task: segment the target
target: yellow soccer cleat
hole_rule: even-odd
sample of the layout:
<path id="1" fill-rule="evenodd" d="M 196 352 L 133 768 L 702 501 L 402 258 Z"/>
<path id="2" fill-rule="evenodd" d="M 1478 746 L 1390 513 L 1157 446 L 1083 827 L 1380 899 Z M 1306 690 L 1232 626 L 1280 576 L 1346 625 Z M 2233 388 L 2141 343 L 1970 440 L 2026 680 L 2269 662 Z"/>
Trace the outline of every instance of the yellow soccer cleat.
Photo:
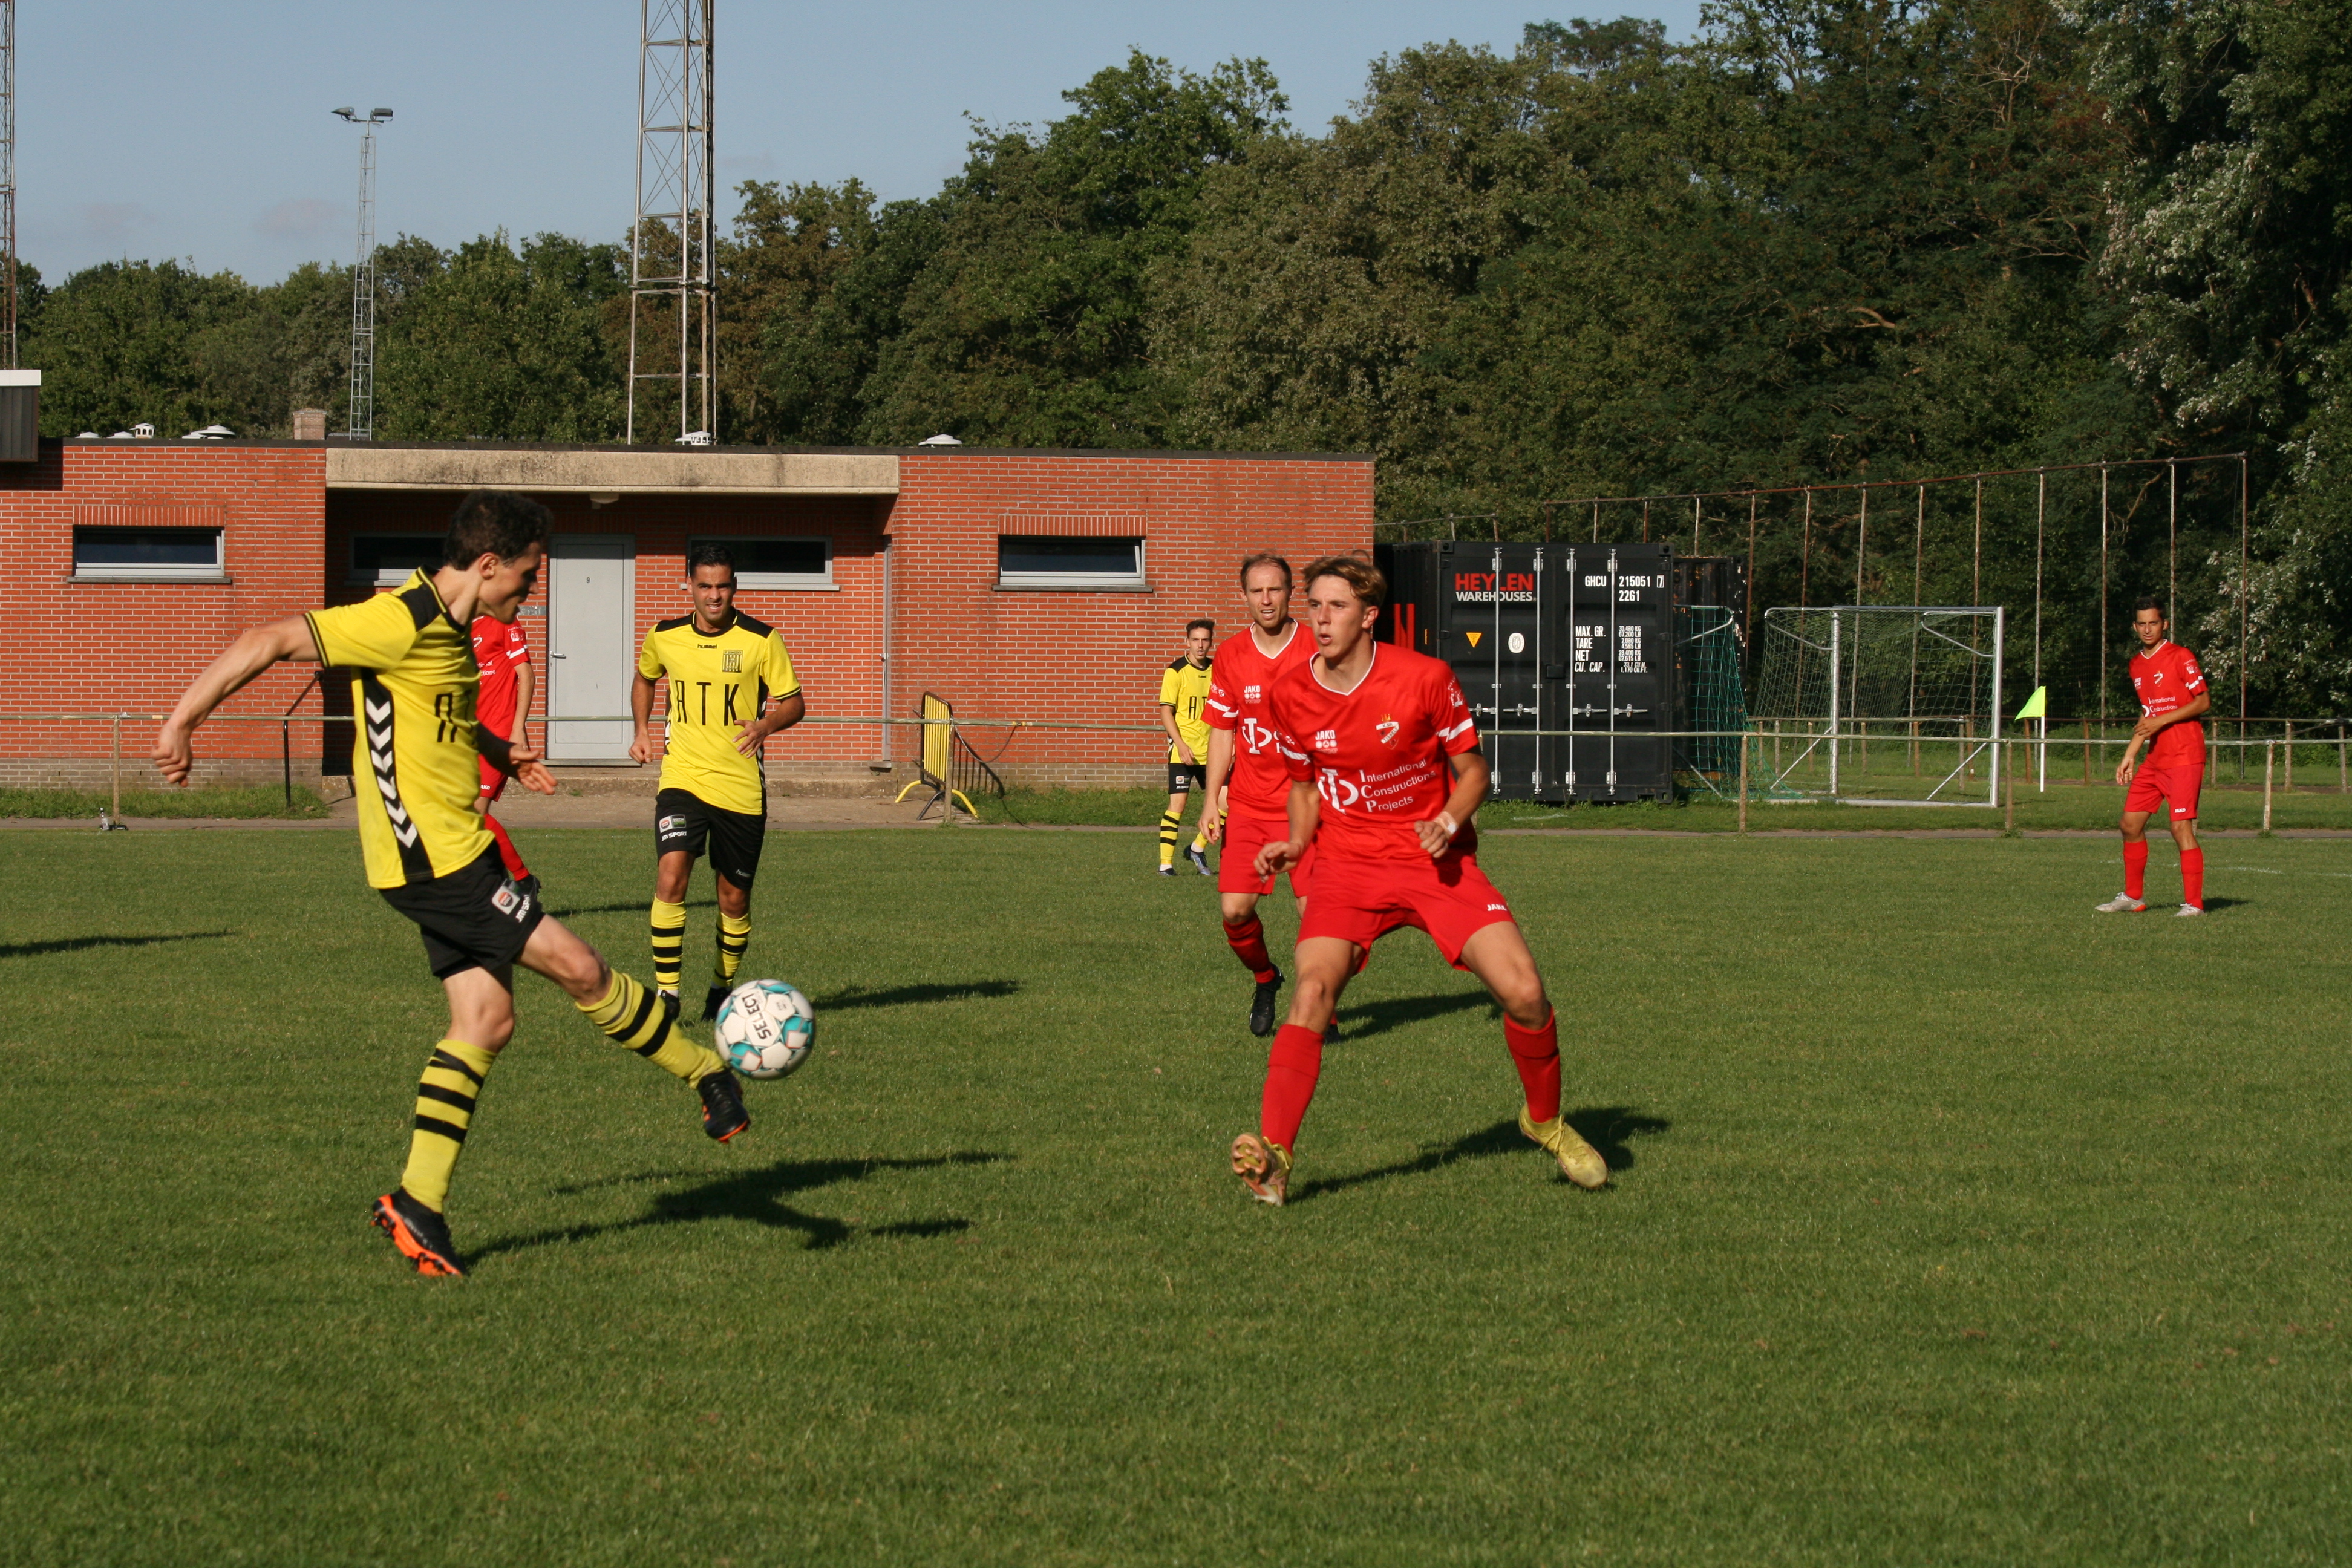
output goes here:
<path id="1" fill-rule="evenodd" d="M 1525 1135 L 1553 1154 L 1564 1177 L 1585 1189 L 1599 1189 L 1607 1183 L 1609 1173 L 1605 1160 L 1570 1126 L 1562 1116 L 1544 1122 L 1535 1122 L 1523 1106 L 1519 1115 L 1519 1128 Z"/>
<path id="2" fill-rule="evenodd" d="M 1281 1206 L 1286 1203 L 1288 1176 L 1292 1168 L 1291 1155 L 1281 1145 L 1255 1133 L 1244 1132 L 1234 1139 L 1231 1152 L 1233 1171 L 1242 1179 L 1253 1198 L 1274 1206 Z"/>

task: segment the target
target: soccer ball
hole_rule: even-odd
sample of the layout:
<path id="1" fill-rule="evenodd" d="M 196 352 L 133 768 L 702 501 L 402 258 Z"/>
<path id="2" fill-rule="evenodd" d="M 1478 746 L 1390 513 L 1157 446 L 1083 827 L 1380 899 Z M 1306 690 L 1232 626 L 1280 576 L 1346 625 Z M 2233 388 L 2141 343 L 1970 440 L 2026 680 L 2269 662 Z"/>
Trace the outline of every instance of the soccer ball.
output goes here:
<path id="1" fill-rule="evenodd" d="M 760 1080 L 783 1078 L 805 1061 L 814 1042 L 814 1009 L 804 994 L 782 980 L 766 979 L 748 982 L 733 989 L 716 1015 L 715 1034 L 719 1048 L 735 1072 Z"/>

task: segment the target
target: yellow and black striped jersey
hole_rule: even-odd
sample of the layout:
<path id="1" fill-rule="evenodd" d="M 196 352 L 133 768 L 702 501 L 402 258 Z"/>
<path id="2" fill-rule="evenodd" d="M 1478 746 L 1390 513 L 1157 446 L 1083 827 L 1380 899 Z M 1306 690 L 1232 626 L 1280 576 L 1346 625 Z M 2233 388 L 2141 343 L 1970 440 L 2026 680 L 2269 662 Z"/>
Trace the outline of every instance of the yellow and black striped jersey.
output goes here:
<path id="1" fill-rule="evenodd" d="M 775 629 L 736 610 L 729 627 L 714 636 L 698 631 L 691 616 L 657 622 L 646 637 L 637 664 L 638 673 L 649 680 L 669 677 L 666 747 L 659 787 L 683 789 L 719 810 L 764 815 L 764 774 L 760 760 L 736 750 L 741 726 L 760 717 L 770 700 L 792 696 L 801 689 L 788 653 Z"/>
<path id="2" fill-rule="evenodd" d="M 1162 707 L 1172 708 L 1179 733 L 1192 751 L 1194 763 L 1207 763 L 1209 727 L 1203 712 L 1212 686 L 1213 665 L 1194 666 L 1188 656 L 1172 660 L 1163 675 L 1159 700 Z M 1175 744 L 1171 742 L 1168 760 L 1171 763 L 1181 762 Z"/>
<path id="3" fill-rule="evenodd" d="M 417 884 L 463 869 L 493 844 L 481 816 L 472 809 L 479 784 L 475 725 L 478 675 L 468 629 L 453 620 L 428 574 L 420 569 L 400 588 L 361 604 L 307 612 L 306 618 L 323 662 L 352 668 L 360 754 L 353 758 L 358 818 L 369 882 L 380 889 Z"/>

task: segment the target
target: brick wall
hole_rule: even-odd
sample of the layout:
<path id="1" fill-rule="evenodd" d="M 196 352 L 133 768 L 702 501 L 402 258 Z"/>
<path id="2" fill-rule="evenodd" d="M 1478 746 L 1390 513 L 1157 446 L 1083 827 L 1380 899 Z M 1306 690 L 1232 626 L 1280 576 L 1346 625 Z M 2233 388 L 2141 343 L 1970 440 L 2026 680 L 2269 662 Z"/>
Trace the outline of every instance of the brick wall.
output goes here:
<path id="1" fill-rule="evenodd" d="M 819 720 L 770 742 L 772 780 L 869 784 L 874 761 L 894 759 L 902 782 L 919 748 L 913 731 L 881 734 L 884 574 L 895 585 L 890 711 L 911 719 L 926 689 L 950 700 L 961 720 L 1024 720 L 1040 726 L 1013 732 L 974 724 L 969 738 L 1010 782 L 1081 785 L 1155 784 L 1163 775 L 1156 703 L 1160 672 L 1181 650 L 1185 620 L 1213 616 L 1222 638 L 1244 626 L 1234 572 L 1242 554 L 1272 548 L 1293 559 L 1370 545 L 1374 469 L 1367 458 L 929 449 L 902 455 L 898 497 L 629 495 L 599 509 L 581 496 L 548 496 L 559 532 L 630 534 L 635 552 L 633 640 L 659 618 L 688 612 L 682 557 L 689 535 L 824 535 L 831 539 L 835 592 L 745 590 L 743 608 L 780 627 Z M 442 491 L 326 491 L 324 447 L 304 443 L 45 443 L 40 462 L 0 472 L 0 711 L 159 712 L 239 629 L 318 605 L 353 602 L 373 590 L 348 581 L 354 532 L 439 533 L 457 497 Z M 226 531 L 228 584 L 71 583 L 73 521 L 165 517 L 216 518 Z M 998 586 L 999 537 L 1114 528 L 1145 538 L 1148 592 L 1102 593 L 1006 590 Z M 110 771 L 109 724 L 0 721 L 0 784 L 101 785 Z M 216 722 L 199 736 L 200 778 L 276 780 L 278 727 Z M 289 667 L 273 671 L 223 708 L 223 715 L 276 716 L 291 703 L 311 671 Z M 143 760 L 155 726 L 143 719 L 121 727 L 126 786 L 154 782 Z M 296 776 L 315 781 L 327 741 L 315 716 L 292 729 Z M 1132 731 L 1055 730 L 1050 721 L 1136 724 Z M 544 647 L 543 605 L 532 605 L 533 645 Z M 331 710 L 347 712 L 348 692 L 333 691 Z"/>
<path id="2" fill-rule="evenodd" d="M 0 465 L 0 713 L 161 712 L 238 631 L 296 612 L 317 603 L 325 493 L 324 447 L 257 443 L 43 442 L 37 464 Z M 89 521 L 217 522 L 226 531 L 226 583 L 73 583 L 73 529 L 78 515 Z M 0 722 L 0 784 L 101 787 L 110 775 L 112 725 L 48 720 Z M 209 782 L 278 778 L 280 739 L 276 724 L 217 722 L 198 736 L 199 779 Z M 229 701 L 223 715 L 277 715 L 292 702 L 312 670 L 280 666 Z M 157 726 L 143 718 L 121 725 L 126 788 L 159 782 L 144 761 Z M 316 777 L 316 723 L 295 734 L 296 761 Z"/>
<path id="3" fill-rule="evenodd" d="M 1219 640 L 1245 626 L 1234 574 L 1241 556 L 1261 549 L 1281 552 L 1299 567 L 1316 554 L 1371 545 L 1374 465 L 1368 459 L 1244 456 L 949 451 L 906 456 L 889 526 L 896 559 L 898 666 L 894 707 L 909 715 L 925 689 L 952 701 L 959 718 L 1134 722 L 1152 732 L 971 730 L 971 742 L 1013 783 L 1079 786 L 1155 784 L 1164 779 L 1165 741 L 1157 735 L 1160 673 L 1182 649 L 1184 622 L 1201 615 L 1217 620 Z M 1053 532 L 1103 518 L 1133 518 L 1146 540 L 1147 593 L 1034 592 L 996 587 L 999 535 Z M 899 757 L 913 757 L 913 740 L 901 737 Z"/>
<path id="4" fill-rule="evenodd" d="M 691 612 L 684 584 L 686 542 L 695 537 L 824 536 L 830 539 L 835 590 L 743 590 L 737 597 L 742 611 L 779 628 L 817 720 L 770 741 L 767 756 L 772 781 L 867 780 L 881 746 L 878 726 L 835 723 L 840 717 L 880 715 L 882 549 L 888 497 L 626 495 L 602 508 L 577 495 L 545 496 L 558 534 L 606 533 L 629 536 L 635 551 L 633 649 L 655 622 Z M 329 602 L 350 603 L 373 590 L 348 584 L 351 537 L 357 532 L 440 532 L 457 498 L 439 492 L 336 490 L 328 498 L 326 560 L 330 563 Z M 536 595 L 524 618 L 540 667 L 533 712 L 546 715 L 544 595 Z M 656 683 L 656 713 L 667 703 L 666 681 Z M 593 785 L 600 770 L 567 770 Z M 543 727 L 533 724 L 534 740 L 544 741 Z"/>

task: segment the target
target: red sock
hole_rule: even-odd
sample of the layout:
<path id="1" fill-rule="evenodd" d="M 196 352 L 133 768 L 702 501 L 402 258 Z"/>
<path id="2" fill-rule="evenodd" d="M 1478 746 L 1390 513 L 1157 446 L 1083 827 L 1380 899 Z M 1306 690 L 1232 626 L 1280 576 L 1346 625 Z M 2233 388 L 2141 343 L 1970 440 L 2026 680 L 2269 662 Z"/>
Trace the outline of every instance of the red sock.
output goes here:
<path id="1" fill-rule="evenodd" d="M 2144 839 L 2137 842 L 2126 841 L 2123 847 L 2125 871 L 2125 892 L 2126 897 L 2137 900 L 2143 898 L 2145 871 L 2149 854 L 2149 845 Z"/>
<path id="2" fill-rule="evenodd" d="M 1538 1029 L 1527 1029 L 1506 1016 L 1504 1023 L 1507 1044 L 1522 1080 L 1529 1116 L 1538 1123 L 1558 1118 L 1560 1100 L 1560 1063 L 1558 1047 L 1556 1014 L 1551 1014 Z"/>
<path id="3" fill-rule="evenodd" d="M 502 861 L 509 879 L 518 880 L 529 875 L 528 871 L 507 832 L 495 817 L 485 814 L 485 824 L 496 840 Z"/>
<path id="4" fill-rule="evenodd" d="M 2200 909 L 2203 908 L 2202 888 L 2204 870 L 2204 862 L 2201 848 L 2184 849 L 2179 856 L 2185 903 Z"/>
<path id="5" fill-rule="evenodd" d="M 1256 981 L 1262 984 L 1276 979 L 1276 971 L 1265 944 L 1262 922 L 1254 912 L 1243 925 L 1226 924 L 1224 930 L 1229 944 L 1241 962 L 1251 970 Z"/>
<path id="6" fill-rule="evenodd" d="M 1271 1048 L 1262 1101 L 1261 1133 L 1286 1149 L 1292 1148 L 1315 1089 L 1321 1060 L 1322 1035 L 1301 1026 L 1286 1024 L 1278 1030 Z"/>

